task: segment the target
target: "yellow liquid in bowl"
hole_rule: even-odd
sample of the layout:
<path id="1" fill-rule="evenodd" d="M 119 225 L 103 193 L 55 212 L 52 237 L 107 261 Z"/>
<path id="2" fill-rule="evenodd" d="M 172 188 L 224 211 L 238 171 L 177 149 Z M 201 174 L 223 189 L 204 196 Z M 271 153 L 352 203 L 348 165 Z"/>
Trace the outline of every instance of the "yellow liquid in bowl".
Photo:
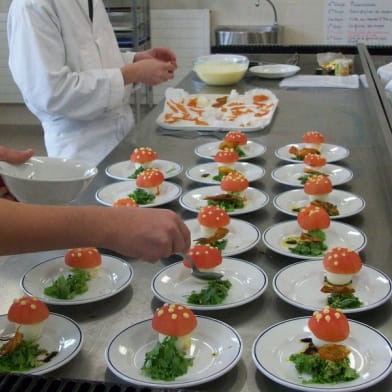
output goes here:
<path id="1" fill-rule="evenodd" d="M 195 71 L 201 80 L 210 85 L 227 85 L 234 84 L 241 80 L 245 73 L 247 69 L 247 64 L 240 64 L 232 63 L 234 64 L 222 63 L 201 63 L 194 66 Z"/>

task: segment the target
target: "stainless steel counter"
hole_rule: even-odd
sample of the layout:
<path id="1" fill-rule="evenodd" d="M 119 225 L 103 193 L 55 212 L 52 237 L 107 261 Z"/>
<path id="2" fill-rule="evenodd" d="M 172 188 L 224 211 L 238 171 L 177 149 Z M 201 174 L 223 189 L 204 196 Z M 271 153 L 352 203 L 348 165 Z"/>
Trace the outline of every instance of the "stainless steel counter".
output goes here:
<path id="1" fill-rule="evenodd" d="M 270 176 L 271 170 L 284 163 L 275 157 L 274 150 L 284 144 L 299 142 L 303 134 L 310 130 L 318 130 L 325 135 L 328 142 L 348 147 L 351 152 L 349 157 L 337 164 L 350 168 L 355 177 L 348 183 L 337 188 L 361 195 L 367 202 L 365 210 L 359 214 L 342 221 L 362 229 L 367 235 L 368 243 L 361 255 L 365 262 L 391 275 L 392 202 L 391 198 L 392 180 L 391 172 L 392 158 L 389 148 L 392 144 L 390 131 L 377 100 L 377 94 L 370 83 L 370 90 L 363 87 L 357 90 L 345 89 L 279 89 L 277 81 L 261 79 L 248 75 L 236 88 L 241 93 L 251 88 L 260 87 L 271 89 L 279 99 L 279 105 L 271 125 L 264 130 L 247 134 L 250 139 L 266 145 L 268 150 L 263 156 L 251 161 L 266 168 L 266 176 L 251 185 L 268 193 L 271 200 L 267 207 L 256 212 L 237 217 L 253 223 L 262 231 L 277 222 L 290 219 L 272 206 L 272 198 L 277 194 L 291 188 L 275 182 Z M 62 307 L 50 306 L 51 311 L 67 315 L 80 324 L 85 335 L 84 347 L 74 360 L 51 374 L 57 376 L 124 383 L 107 370 L 104 360 L 104 351 L 110 339 L 117 333 L 134 322 L 150 317 L 153 310 L 162 304 L 153 295 L 150 289 L 151 280 L 155 273 L 171 261 L 163 260 L 153 265 L 129 259 L 135 273 L 131 286 L 116 296 L 91 305 Z M 198 313 L 213 317 L 232 325 L 241 335 L 244 345 L 242 358 L 236 367 L 215 381 L 193 388 L 193 390 L 242 392 L 267 391 L 281 391 L 282 387 L 258 372 L 251 358 L 251 345 L 260 332 L 276 322 L 310 313 L 285 303 L 275 295 L 271 284 L 274 274 L 282 268 L 298 260 L 282 256 L 267 249 L 261 241 L 255 248 L 236 257 L 255 263 L 265 271 L 269 278 L 269 287 L 260 298 L 248 304 L 230 310 Z M 163 108 L 160 104 L 140 124 L 132 136 L 128 138 L 107 157 L 99 167 L 99 174 L 86 192 L 76 204 L 96 203 L 94 196 L 97 189 L 114 181 L 106 176 L 104 170 L 110 164 L 128 159 L 135 146 L 149 146 L 158 151 L 160 158 L 180 162 L 186 168 L 205 161 L 192 153 L 196 146 L 215 139 L 203 136 L 190 140 L 164 136 L 154 122 Z M 12 299 L 20 294 L 18 283 L 21 276 L 27 268 L 60 252 L 48 252 L 25 255 L 18 255 L 4 258 L 0 265 L 1 313 L 5 313 Z M 350 315 L 351 319 L 359 320 L 376 328 L 388 338 L 392 339 L 391 301 L 378 308 L 365 312 Z M 228 93 L 231 88 L 219 88 L 207 87 L 191 74 L 181 83 L 181 87 L 190 92 L 217 93 Z M 183 187 L 183 192 L 202 185 L 191 182 L 183 173 L 172 180 Z M 388 376 L 383 382 L 365 390 L 383 392 L 392 391 L 392 376 Z M 196 214 L 186 211 L 175 201 L 166 206 L 176 211 L 185 219 L 194 218 Z M 363 69 L 356 69 L 360 73 L 369 71 L 365 65 Z M 309 61 L 315 61 L 315 56 L 311 56 Z"/>

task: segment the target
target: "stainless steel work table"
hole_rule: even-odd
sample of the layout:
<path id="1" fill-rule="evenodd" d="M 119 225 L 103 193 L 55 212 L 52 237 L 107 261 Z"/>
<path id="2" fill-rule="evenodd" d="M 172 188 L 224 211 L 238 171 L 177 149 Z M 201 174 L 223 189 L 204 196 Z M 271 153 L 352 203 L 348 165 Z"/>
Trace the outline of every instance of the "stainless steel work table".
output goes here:
<path id="1" fill-rule="evenodd" d="M 291 188 L 275 182 L 271 177 L 271 170 L 285 163 L 275 157 L 274 150 L 278 147 L 291 143 L 299 142 L 303 134 L 310 130 L 318 130 L 326 136 L 327 142 L 348 147 L 351 152 L 349 157 L 337 164 L 350 168 L 355 176 L 349 183 L 336 187 L 363 196 L 367 203 L 365 210 L 358 215 L 341 220 L 363 230 L 367 235 L 368 243 L 361 255 L 365 262 L 380 269 L 390 275 L 392 271 L 391 260 L 392 217 L 391 182 L 392 157 L 389 150 L 391 139 L 390 132 L 377 101 L 377 95 L 371 83 L 369 90 L 362 86 L 358 89 L 300 88 L 287 90 L 279 88 L 278 81 L 261 79 L 249 75 L 235 87 L 241 93 L 251 88 L 260 87 L 271 89 L 279 99 L 279 105 L 271 125 L 264 130 L 248 134 L 249 138 L 267 146 L 267 153 L 251 162 L 263 166 L 266 170 L 265 177 L 251 185 L 269 193 L 270 201 L 266 207 L 256 212 L 237 217 L 253 223 L 262 231 L 275 223 L 291 218 L 275 210 L 271 199 L 277 194 Z M 77 357 L 61 368 L 51 373 L 50 376 L 123 383 L 107 369 L 104 360 L 104 351 L 110 339 L 121 330 L 133 323 L 150 317 L 154 309 L 162 304 L 151 293 L 150 284 L 154 274 L 171 261 L 165 259 L 153 265 L 129 259 L 134 271 L 134 278 L 129 288 L 113 297 L 96 303 L 77 306 L 50 307 L 51 311 L 67 315 L 79 323 L 85 335 L 84 347 Z M 230 310 L 198 313 L 219 319 L 233 326 L 241 335 L 244 345 L 242 358 L 237 366 L 215 381 L 192 388 L 192 390 L 245 392 L 264 391 L 281 391 L 283 387 L 258 372 L 251 358 L 252 343 L 259 333 L 273 324 L 286 319 L 310 315 L 310 313 L 290 305 L 279 299 L 272 289 L 272 279 L 277 271 L 299 259 L 285 257 L 266 249 L 261 240 L 255 248 L 236 257 L 255 263 L 265 271 L 269 278 L 269 287 L 260 298 L 248 304 Z M 201 136 L 194 139 L 184 139 L 161 135 L 162 130 L 157 127 L 155 121 L 162 108 L 160 103 L 142 122 L 131 136 L 126 138 L 99 166 L 99 173 L 87 191 L 75 204 L 97 204 L 94 197 L 97 189 L 114 181 L 105 175 L 105 168 L 112 163 L 127 160 L 132 150 L 137 146 L 149 146 L 158 151 L 160 158 L 182 163 L 185 169 L 206 161 L 194 155 L 194 147 L 216 139 L 206 136 Z M 34 264 L 63 252 L 46 252 L 33 254 L 5 257 L 0 265 L 1 313 L 6 313 L 11 300 L 20 295 L 19 280 L 25 270 Z M 350 315 L 350 318 L 361 321 L 374 327 L 392 340 L 391 301 L 373 310 Z M 190 92 L 217 93 L 228 93 L 232 87 L 213 88 L 204 86 L 191 72 L 179 86 Z M 187 179 L 184 172 L 172 180 L 182 186 L 183 191 L 202 186 Z M 388 376 L 384 381 L 366 390 L 382 392 L 392 391 L 392 376 Z M 195 218 L 195 214 L 184 210 L 176 201 L 165 206 L 177 212 L 185 219 Z M 360 73 L 367 69 L 356 69 Z"/>

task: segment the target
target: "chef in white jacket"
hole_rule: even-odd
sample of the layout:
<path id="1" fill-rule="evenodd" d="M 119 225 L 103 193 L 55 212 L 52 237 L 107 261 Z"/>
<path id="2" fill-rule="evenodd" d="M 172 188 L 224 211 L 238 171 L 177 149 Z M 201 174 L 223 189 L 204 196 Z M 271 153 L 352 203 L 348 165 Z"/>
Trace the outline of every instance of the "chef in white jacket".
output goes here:
<path id="1" fill-rule="evenodd" d="M 154 85 L 171 79 L 176 68 L 176 58 L 171 50 L 164 48 L 154 48 L 138 53 L 120 52 L 115 36 L 102 0 L 13 0 L 8 16 L 9 67 L 28 107 L 40 120 L 44 129 L 45 143 L 48 155 L 83 160 L 96 165 L 120 142 L 131 129 L 134 123 L 134 119 L 130 105 L 130 96 L 135 83 Z"/>

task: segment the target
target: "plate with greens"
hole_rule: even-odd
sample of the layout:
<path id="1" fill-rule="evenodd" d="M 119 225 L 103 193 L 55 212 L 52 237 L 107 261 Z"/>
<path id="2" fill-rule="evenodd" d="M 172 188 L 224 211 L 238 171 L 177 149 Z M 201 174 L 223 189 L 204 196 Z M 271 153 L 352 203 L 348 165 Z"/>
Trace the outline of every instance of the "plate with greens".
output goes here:
<path id="1" fill-rule="evenodd" d="M 47 351 L 48 362 L 39 364 L 35 367 L 22 371 L 24 373 L 35 375 L 41 375 L 52 371 L 64 365 L 74 358 L 78 354 L 82 347 L 83 343 L 83 334 L 81 328 L 74 321 L 67 317 L 56 313 L 50 313 L 49 317 L 44 322 L 42 334 L 40 338 L 34 343 L 38 344 L 38 348 Z M 0 316 L 0 335 L 9 330 L 9 322 L 6 314 Z M 3 367 L 8 363 L 2 363 L 0 371 L 6 371 Z M 24 356 L 20 356 L 20 360 L 26 359 Z M 18 363 L 18 366 L 24 366 L 23 363 Z M 35 350 L 29 350 L 30 354 Z M 7 371 L 14 372 L 11 369 Z M 34 360 L 34 356 L 30 359 Z"/>
<path id="2" fill-rule="evenodd" d="M 342 160 L 348 157 L 350 153 L 349 149 L 345 148 L 346 147 L 326 143 L 322 143 L 320 147 L 320 155 L 326 159 L 327 163 L 330 163 Z M 275 150 L 275 154 L 279 159 L 290 162 L 297 163 L 302 163 L 302 160 L 297 159 L 293 153 L 290 153 L 290 149 L 294 147 L 299 150 L 307 147 L 307 144 L 301 143 L 296 144 L 294 143 L 279 148 Z"/>
<path id="3" fill-rule="evenodd" d="M 323 253 L 329 249 L 337 247 L 346 247 L 358 252 L 366 246 L 367 238 L 363 232 L 353 226 L 343 223 L 335 221 L 331 221 L 330 226 L 323 231 L 326 237 L 324 242 L 327 249 L 320 254 L 316 255 L 309 254 L 309 255 L 294 253 L 289 248 L 296 246 L 289 243 L 287 241 L 300 237 L 302 231 L 296 220 L 290 220 L 292 221 L 281 222 L 266 229 L 263 233 L 262 238 L 266 246 L 276 252 L 286 256 L 304 259 L 316 259 L 322 257 Z"/>
<path id="4" fill-rule="evenodd" d="M 181 187 L 174 183 L 165 180 L 159 187 L 159 194 L 155 196 L 151 195 L 135 185 L 135 181 L 120 181 L 100 188 L 96 193 L 95 197 L 98 202 L 106 206 L 112 206 L 114 202 L 120 199 L 130 197 L 129 195 L 134 195 L 133 197 L 140 207 L 154 207 L 174 201 L 181 195 L 182 191 Z"/>
<path id="5" fill-rule="evenodd" d="M 183 304 L 195 310 L 216 310 L 236 307 L 250 302 L 261 296 L 267 287 L 268 283 L 268 278 L 264 271 L 255 264 L 239 259 L 224 257 L 221 265 L 220 265 L 213 270 L 223 274 L 222 282 L 226 281 L 230 282 L 227 290 L 222 290 L 218 283 L 214 281 L 209 282 L 198 279 L 191 275 L 191 270 L 184 266 L 182 262 L 178 262 L 170 265 L 164 268 L 156 274 L 152 281 L 151 286 L 155 296 L 165 303 L 174 303 Z"/>
<path id="6" fill-rule="evenodd" d="M 291 186 L 302 187 L 305 180 L 300 180 L 306 176 L 307 176 L 304 170 L 307 166 L 301 162 L 296 164 L 290 164 L 278 167 L 274 169 L 271 173 L 272 178 L 277 182 L 283 184 Z M 352 179 L 353 175 L 352 171 L 347 168 L 340 166 L 332 164 L 326 164 L 321 171 L 328 176 L 331 181 L 333 186 L 344 184 Z"/>
<path id="7" fill-rule="evenodd" d="M 387 338 L 374 328 L 355 320 L 349 320 L 350 334 L 343 344 L 351 351 L 349 355 L 350 365 L 360 376 L 354 380 L 334 383 L 308 383 L 304 382 L 307 378 L 303 372 L 302 376 L 298 373 L 293 362 L 289 360 L 290 355 L 304 351 L 305 345 L 299 340 L 310 337 L 310 331 L 307 325 L 309 317 L 301 317 L 282 321 L 273 325 L 261 332 L 255 340 L 252 346 L 252 358 L 258 370 L 273 381 L 285 387 L 303 391 L 318 392 L 341 392 L 361 390 L 373 386 L 389 375 L 392 369 L 392 346 Z"/>
<path id="8" fill-rule="evenodd" d="M 117 334 L 110 342 L 105 351 L 105 360 L 108 367 L 115 375 L 123 380 L 139 386 L 154 388 L 185 388 L 209 382 L 225 374 L 237 364 L 241 357 L 243 345 L 240 335 L 231 327 L 222 321 L 203 316 L 197 316 L 197 326 L 191 334 L 191 346 L 189 351 L 192 353 L 193 365 L 189 367 L 187 373 L 178 377 L 173 381 L 156 380 L 144 375 L 141 370 L 147 352 L 151 351 L 158 341 L 158 333 L 151 328 L 151 319 L 143 320 L 126 328 Z"/>
<path id="9" fill-rule="evenodd" d="M 137 176 L 142 170 L 136 168 L 134 163 L 129 160 L 116 163 L 109 166 L 105 169 L 105 173 L 110 177 L 117 180 L 135 180 Z M 165 179 L 171 178 L 176 176 L 182 172 L 183 166 L 175 162 L 164 160 L 157 159 L 152 162 L 151 168 L 155 168 L 159 170 L 163 173 Z"/>
<path id="10" fill-rule="evenodd" d="M 364 209 L 366 204 L 364 199 L 352 193 L 337 189 L 333 189 L 331 193 L 328 194 L 326 201 L 332 205 L 330 211 L 334 212 L 334 214 L 330 214 L 330 219 L 339 219 L 351 216 L 359 213 Z M 309 195 L 305 194 L 303 188 L 300 188 L 287 191 L 276 195 L 273 200 L 273 205 L 280 211 L 292 216 L 297 216 L 299 210 L 304 207 L 310 204 L 310 200 Z"/>
<path id="11" fill-rule="evenodd" d="M 239 160 L 246 160 L 255 158 L 260 156 L 264 154 L 267 150 L 265 146 L 261 144 L 248 140 L 246 144 L 237 147 L 240 151 Z M 214 157 L 219 150 L 219 146 L 221 143 L 221 141 L 212 142 L 206 143 L 196 147 L 194 151 L 197 156 L 208 159 L 214 159 Z"/>
<path id="12" fill-rule="evenodd" d="M 21 288 L 27 295 L 36 297 L 47 304 L 60 305 L 76 305 L 98 301 L 112 296 L 122 291 L 130 284 L 133 277 L 133 270 L 131 265 L 118 257 L 102 254 L 102 263 L 97 273 L 84 283 L 87 284 L 87 291 L 77 295 L 77 290 L 70 290 L 68 285 L 63 282 L 70 275 L 71 269 L 64 263 L 64 257 L 58 257 L 47 260 L 36 265 L 26 272 L 22 277 L 20 281 Z M 45 289 L 53 284 L 56 280 L 60 283 L 58 289 L 61 293 L 60 298 L 65 291 L 67 296 L 72 298 L 66 299 L 62 299 L 44 294 Z M 81 287 L 74 284 L 71 287 Z M 58 280 L 61 275 L 64 279 Z"/>
<path id="13" fill-rule="evenodd" d="M 182 195 L 179 200 L 182 207 L 196 213 L 203 207 L 209 204 L 218 205 L 226 210 L 229 215 L 237 215 L 252 212 L 260 209 L 267 205 L 270 197 L 265 193 L 255 188 L 249 187 L 243 192 L 237 195 L 232 195 L 237 197 L 232 200 L 218 201 L 217 200 L 208 202 L 205 198 L 225 194 L 226 192 L 221 190 L 220 186 L 206 186 L 204 187 L 196 188 Z"/>
<path id="14" fill-rule="evenodd" d="M 277 272 L 273 279 L 273 288 L 276 294 L 283 300 L 294 306 L 307 310 L 314 311 L 321 309 L 328 305 L 327 299 L 330 295 L 320 291 L 323 285 L 325 275 L 322 260 L 311 260 L 298 262 L 290 265 Z M 348 308 L 331 304 L 330 306 L 340 308 L 346 313 L 351 313 L 369 310 L 379 306 L 389 300 L 392 294 L 392 283 L 389 277 L 381 271 L 369 265 L 363 264 L 361 270 L 352 277 L 352 285 L 355 290 L 354 294 L 362 304 L 358 307 L 352 308 Z M 346 306 L 351 306 L 348 302 Z"/>
<path id="15" fill-rule="evenodd" d="M 206 184 L 215 185 L 220 183 L 218 167 L 219 167 L 218 163 L 214 162 L 209 163 L 201 164 L 188 169 L 185 173 L 188 178 L 192 180 L 197 182 Z M 248 180 L 250 182 L 258 180 L 265 175 L 265 169 L 258 165 L 253 164 L 246 162 L 235 162 L 230 168 L 243 174 Z"/>
<path id="16" fill-rule="evenodd" d="M 224 227 L 229 230 L 228 234 L 220 241 L 221 247 L 220 249 L 223 256 L 231 256 L 242 253 L 256 246 L 260 240 L 261 234 L 258 228 L 252 224 L 240 219 L 234 219 L 232 218 L 228 226 Z M 205 237 L 201 230 L 200 224 L 199 224 L 197 218 L 184 221 L 191 233 L 191 244 L 196 244 L 198 239 Z"/>

